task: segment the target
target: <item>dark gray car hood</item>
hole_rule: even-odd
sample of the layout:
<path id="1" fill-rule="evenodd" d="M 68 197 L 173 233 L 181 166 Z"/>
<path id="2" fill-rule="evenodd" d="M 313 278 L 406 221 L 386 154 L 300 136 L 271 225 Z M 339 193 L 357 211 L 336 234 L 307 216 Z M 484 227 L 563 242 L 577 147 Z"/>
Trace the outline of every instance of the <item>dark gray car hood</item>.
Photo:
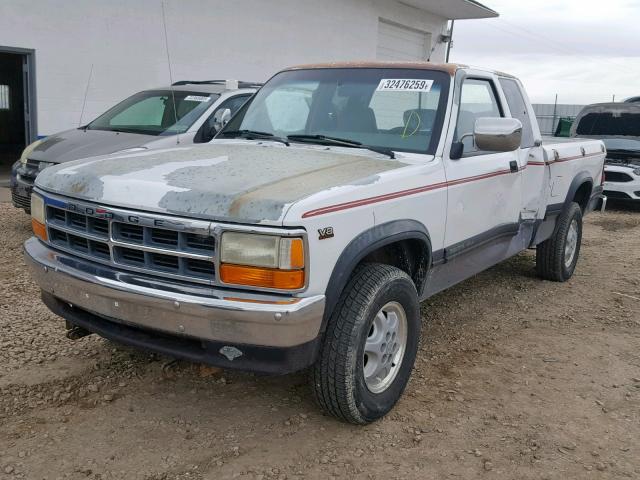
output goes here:
<path id="1" fill-rule="evenodd" d="M 126 149 L 143 145 L 158 137 L 140 134 L 123 133 L 100 130 L 93 130 L 73 129 L 46 137 L 29 155 L 29 159 L 55 163 L 61 163 L 78 159 L 114 153 Z"/>
<path id="2" fill-rule="evenodd" d="M 289 147 L 269 142 L 261 144 L 215 142 L 210 144 L 133 153 L 87 159 L 47 168 L 41 172 L 36 181 L 37 187 L 49 192 L 106 205 L 216 220 L 274 224 L 281 223 L 290 205 L 310 195 L 343 185 L 367 183 L 376 181 L 379 173 L 405 166 L 403 162 L 361 150 L 346 153 L 313 147 L 293 145 Z"/>

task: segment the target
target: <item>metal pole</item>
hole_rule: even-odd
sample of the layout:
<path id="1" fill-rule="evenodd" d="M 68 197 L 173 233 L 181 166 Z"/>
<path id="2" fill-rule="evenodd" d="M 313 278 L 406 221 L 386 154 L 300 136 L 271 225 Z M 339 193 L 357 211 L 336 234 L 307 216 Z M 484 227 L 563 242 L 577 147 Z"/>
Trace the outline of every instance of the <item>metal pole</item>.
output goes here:
<path id="1" fill-rule="evenodd" d="M 555 97 L 554 106 L 552 123 L 552 127 L 550 135 L 553 136 L 555 135 L 556 127 L 555 125 L 557 112 L 557 107 L 558 95 L 556 92 Z"/>
<path id="2" fill-rule="evenodd" d="M 449 61 L 451 47 L 452 43 L 452 39 L 454 24 L 455 20 L 451 20 L 451 26 L 449 30 L 449 41 L 447 45 L 446 55 L 446 59 L 445 60 L 447 64 Z"/>

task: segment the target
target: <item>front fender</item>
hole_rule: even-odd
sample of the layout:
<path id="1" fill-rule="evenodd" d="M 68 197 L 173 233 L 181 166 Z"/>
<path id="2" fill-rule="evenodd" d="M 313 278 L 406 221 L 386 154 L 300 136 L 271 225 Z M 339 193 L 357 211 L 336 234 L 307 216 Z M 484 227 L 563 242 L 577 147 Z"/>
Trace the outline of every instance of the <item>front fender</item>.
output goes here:
<path id="1" fill-rule="evenodd" d="M 325 293 L 326 297 L 326 305 L 322 327 L 323 331 L 332 313 L 335 306 L 352 273 L 356 267 L 366 256 L 382 247 L 404 240 L 417 240 L 422 242 L 427 254 L 424 260 L 426 269 L 431 265 L 432 251 L 430 235 L 426 227 L 420 222 L 409 219 L 402 219 L 389 222 L 375 226 L 361 233 L 350 242 L 340 255 L 334 267 Z"/>

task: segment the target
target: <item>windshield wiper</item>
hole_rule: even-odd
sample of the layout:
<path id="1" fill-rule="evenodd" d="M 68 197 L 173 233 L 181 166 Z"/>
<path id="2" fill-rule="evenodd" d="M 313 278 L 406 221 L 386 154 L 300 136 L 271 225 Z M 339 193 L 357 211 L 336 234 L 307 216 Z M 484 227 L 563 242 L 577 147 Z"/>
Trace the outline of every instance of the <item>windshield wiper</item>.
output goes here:
<path id="1" fill-rule="evenodd" d="M 347 139 L 317 134 L 293 134 L 286 137 L 290 140 L 297 141 L 301 141 L 303 142 L 308 141 L 314 143 L 319 143 L 333 145 L 342 145 L 352 147 L 358 147 L 362 146 L 362 143 L 354 140 Z"/>
<path id="2" fill-rule="evenodd" d="M 252 139 L 265 139 L 274 141 L 282 143 L 288 146 L 290 145 L 288 141 L 271 133 L 244 129 L 245 130 L 235 130 L 225 131 L 221 132 L 220 136 L 238 137 L 251 140 Z"/>
<path id="3" fill-rule="evenodd" d="M 316 135 L 295 134 L 287 136 L 287 139 L 294 141 L 317 143 L 325 145 L 330 145 L 343 146 L 351 148 L 361 148 L 366 149 L 389 156 L 390 158 L 395 159 L 395 153 L 389 148 L 365 145 L 360 142 L 353 140 L 335 137 L 316 134 Z"/>

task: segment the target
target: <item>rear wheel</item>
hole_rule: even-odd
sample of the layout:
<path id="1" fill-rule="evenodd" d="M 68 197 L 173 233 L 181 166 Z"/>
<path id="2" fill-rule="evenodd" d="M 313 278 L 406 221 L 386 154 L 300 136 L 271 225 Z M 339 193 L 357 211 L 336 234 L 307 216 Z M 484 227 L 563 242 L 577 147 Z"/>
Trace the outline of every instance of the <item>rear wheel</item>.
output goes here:
<path id="1" fill-rule="evenodd" d="M 582 234 L 582 212 L 580 206 L 574 202 L 559 216 L 556 228 L 552 237 L 537 246 L 536 259 L 537 272 L 544 279 L 561 282 L 568 280 L 573 274 L 577 264 L 580 250 Z"/>
<path id="2" fill-rule="evenodd" d="M 419 342 L 420 328 L 419 304 L 415 287 L 408 274 L 394 267 L 380 264 L 364 264 L 356 270 L 344 291 L 327 326 L 324 342 L 318 359 L 311 372 L 311 384 L 315 399 L 324 411 L 342 420 L 356 424 L 367 424 L 383 416 L 391 410 L 403 393 L 413 367 Z"/>

